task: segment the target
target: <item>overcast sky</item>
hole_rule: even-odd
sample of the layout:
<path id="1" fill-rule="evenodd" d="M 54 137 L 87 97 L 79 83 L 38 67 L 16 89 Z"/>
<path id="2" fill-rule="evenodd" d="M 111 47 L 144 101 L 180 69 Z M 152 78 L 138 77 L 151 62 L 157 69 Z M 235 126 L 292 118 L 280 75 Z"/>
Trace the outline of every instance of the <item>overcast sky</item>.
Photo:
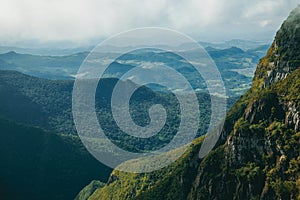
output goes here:
<path id="1" fill-rule="evenodd" d="M 33 43 L 38 44 L 53 42 L 70 42 L 77 45 L 85 45 L 94 42 L 99 42 L 103 39 L 113 34 L 130 29 L 135 28 L 148 26 L 165 27 L 180 31 L 193 37 L 197 40 L 208 41 L 222 41 L 232 39 L 271 40 L 284 19 L 288 16 L 289 12 L 299 4 L 300 0 L 144 0 L 34 0 L 0 0 L 0 22 L 1 26 L 0 37 L 0 45 L 21 45 Z"/>

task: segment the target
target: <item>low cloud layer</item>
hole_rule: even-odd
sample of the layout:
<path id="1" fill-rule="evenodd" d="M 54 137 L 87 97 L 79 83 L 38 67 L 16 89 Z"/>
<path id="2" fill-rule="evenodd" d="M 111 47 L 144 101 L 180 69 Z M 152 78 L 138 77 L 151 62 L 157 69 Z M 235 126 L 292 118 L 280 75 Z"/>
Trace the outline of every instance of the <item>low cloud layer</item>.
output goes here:
<path id="1" fill-rule="evenodd" d="M 41 43 L 65 41 L 80 44 L 84 44 L 100 38 L 104 38 L 122 31 L 133 28 L 149 26 L 164 27 L 175 29 L 190 35 L 198 40 L 220 41 L 235 38 L 264 40 L 275 34 L 281 23 L 288 15 L 291 10 L 297 6 L 299 0 L 213 0 L 147 0 L 143 1 L 139 0 L 25 0 L 1 0 L 0 13 L 0 22 L 1 26 L 0 37 L 0 43 L 5 44 L 21 43 L 25 41 L 37 42 Z"/>

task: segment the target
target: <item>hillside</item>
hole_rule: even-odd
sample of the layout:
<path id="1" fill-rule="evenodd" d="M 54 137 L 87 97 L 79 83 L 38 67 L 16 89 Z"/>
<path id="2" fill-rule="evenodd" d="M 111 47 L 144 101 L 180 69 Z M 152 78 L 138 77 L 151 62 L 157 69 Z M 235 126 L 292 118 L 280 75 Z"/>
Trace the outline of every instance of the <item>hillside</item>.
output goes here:
<path id="1" fill-rule="evenodd" d="M 201 161 L 198 154 L 202 139 L 195 140 L 184 156 L 172 165 L 159 171 L 143 174 L 135 174 L 113 171 L 107 184 L 94 192 L 88 199 L 113 199 L 117 200 L 128 199 L 139 199 L 144 200 L 156 199 L 161 200 L 170 199 L 237 199 L 241 200 L 248 199 L 300 199 L 300 129 L 299 125 L 300 99 L 300 51 L 300 6 L 293 11 L 277 33 L 275 39 L 266 56 L 261 59 L 257 67 L 253 81 L 253 85 L 230 110 L 227 115 L 221 137 L 215 149 Z"/>
<path id="2" fill-rule="evenodd" d="M 72 114 L 72 97 L 73 81 L 48 80 L 26 75 L 15 71 L 4 70 L 0 70 L 0 115 L 19 123 L 40 128 L 44 130 L 54 132 L 58 134 L 71 134 L 76 135 L 76 131 Z M 158 143 L 167 143 L 176 128 L 175 124 L 178 119 L 178 103 L 175 97 L 169 93 L 164 93 L 156 92 L 146 87 L 140 87 L 131 100 L 131 110 L 137 123 L 142 124 L 147 124 L 149 120 L 147 109 L 153 104 L 160 103 L 166 106 L 167 110 L 170 114 L 168 118 L 168 122 L 161 134 L 149 141 L 145 139 L 144 143 L 139 140 L 134 141 L 142 148 L 154 146 Z M 134 139 L 133 139 L 122 133 L 114 121 L 112 114 L 109 108 L 111 95 L 115 84 L 117 83 L 117 79 L 112 79 L 108 78 L 100 80 L 96 95 L 96 109 L 98 118 L 102 123 L 103 128 L 107 133 L 110 138 L 120 145 L 132 148 Z M 198 136 L 204 134 L 206 129 L 209 117 L 206 113 L 210 112 L 209 106 L 211 101 L 207 93 L 197 93 L 200 104 L 201 120 L 200 128 L 198 132 Z M 228 98 L 228 109 L 236 100 L 236 98 Z"/>
<path id="3" fill-rule="evenodd" d="M 20 200 L 35 199 L 42 199 L 46 200 L 59 199 L 63 200 L 75 198 L 76 194 L 83 186 L 87 184 L 97 176 L 99 180 L 106 181 L 111 169 L 101 164 L 89 154 L 81 143 L 78 137 L 67 135 L 58 135 L 35 128 L 18 124 L 14 122 L 0 117 L 0 160 L 0 195 L 1 199 L 16 199 Z"/>
<path id="4" fill-rule="evenodd" d="M 71 97 L 73 85 L 73 81 L 59 81 L 43 79 L 30 76 L 14 71 L 0 70 L 0 140 L 0 159 L 4 162 L 0 162 L 0 193 L 1 199 L 71 199 L 75 197 L 78 191 L 94 179 L 98 179 L 104 183 L 108 180 L 111 169 L 103 165 L 93 158 L 85 149 L 76 133 L 71 112 Z M 145 141 L 134 140 L 121 132 L 113 122 L 112 114 L 109 110 L 111 93 L 118 79 L 104 79 L 100 81 L 96 96 L 96 107 L 99 120 L 105 122 L 109 121 L 111 123 L 104 123 L 103 127 L 108 137 L 118 145 L 133 151 L 143 151 L 168 142 L 176 128 L 173 124 L 178 119 L 176 113 L 178 109 L 174 96 L 164 93 L 157 93 L 146 87 L 142 87 L 135 93 L 131 103 L 132 112 L 137 123 L 144 124 L 148 123 L 149 118 L 147 114 L 148 107 L 156 103 L 165 103 L 168 111 L 171 115 L 164 130 L 159 136 Z M 210 103 L 208 94 L 199 93 L 198 96 L 201 101 L 201 113 L 211 112 L 207 108 Z M 205 132 L 208 115 L 201 115 L 203 124 L 199 130 L 199 136 Z M 104 150 L 107 146 L 101 146 Z M 14 188 L 20 188 L 16 192 Z"/>
<path id="5" fill-rule="evenodd" d="M 14 71 L 0 70 L 0 92 L 1 96 L 0 101 L 0 114 L 5 117 L 13 120 L 19 123 L 26 124 L 33 126 L 39 127 L 45 130 L 49 130 L 58 133 L 75 134 L 76 132 L 73 121 L 71 110 L 71 97 L 73 86 L 73 81 L 55 81 L 37 78 Z"/>

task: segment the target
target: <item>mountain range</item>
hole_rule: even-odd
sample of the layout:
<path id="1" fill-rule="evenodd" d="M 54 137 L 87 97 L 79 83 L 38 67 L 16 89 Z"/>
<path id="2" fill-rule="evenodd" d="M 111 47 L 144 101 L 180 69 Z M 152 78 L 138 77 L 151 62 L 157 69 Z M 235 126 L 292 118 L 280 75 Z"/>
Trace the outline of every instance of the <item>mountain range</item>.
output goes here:
<path id="1" fill-rule="evenodd" d="M 10 51 L 6 53 L 0 54 L 0 69 L 5 70 L 16 70 L 25 74 L 42 78 L 57 80 L 74 80 L 79 68 L 89 52 L 82 52 L 69 55 L 55 56 L 24 54 L 17 53 L 14 51 Z M 228 96 L 233 97 L 242 95 L 251 85 L 251 80 L 254 74 L 255 66 L 259 59 L 267 50 L 267 46 L 257 44 L 257 46 L 251 45 L 252 49 L 243 50 L 237 47 L 231 47 L 224 49 L 219 49 L 212 46 L 207 46 L 206 49 L 211 57 L 215 62 L 223 77 L 225 85 L 227 90 Z M 158 51 L 143 51 L 139 52 L 129 53 L 113 62 L 111 64 L 112 69 L 118 72 L 109 74 L 109 77 L 114 77 L 119 78 L 118 74 L 120 70 L 130 69 L 139 65 L 146 65 L 154 61 L 172 66 L 182 71 L 187 71 L 187 64 L 178 58 L 175 54 L 171 55 L 166 55 L 166 53 Z M 109 53 L 99 52 L 99 57 L 103 59 L 103 60 L 108 59 L 116 53 Z M 199 82 L 199 78 L 194 75 L 192 70 L 188 75 L 191 83 L 195 83 Z M 201 85 L 199 89 L 205 89 Z M 17 49 L 11 48 L 13 50 Z"/>
<path id="2" fill-rule="evenodd" d="M 300 5 L 290 15 L 282 25 L 266 55 L 258 62 L 252 86 L 232 107 L 227 114 L 221 136 L 215 148 L 203 159 L 199 159 L 199 150 L 203 141 L 203 137 L 196 139 L 190 146 L 188 151 L 172 165 L 154 172 L 140 174 L 128 173 L 115 170 L 111 173 L 108 183 L 95 186 L 94 181 L 80 192 L 77 199 L 114 199 L 118 200 L 133 199 L 155 199 L 159 200 L 174 199 L 274 199 L 300 199 L 300 128 L 299 124 L 300 120 L 300 35 Z"/>

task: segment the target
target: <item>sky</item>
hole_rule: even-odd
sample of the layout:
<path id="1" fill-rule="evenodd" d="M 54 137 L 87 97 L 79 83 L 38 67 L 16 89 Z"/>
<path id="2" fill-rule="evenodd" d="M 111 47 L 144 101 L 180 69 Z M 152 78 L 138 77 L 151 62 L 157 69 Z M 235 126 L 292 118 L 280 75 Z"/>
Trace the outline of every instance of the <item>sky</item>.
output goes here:
<path id="1" fill-rule="evenodd" d="M 61 44 L 80 46 L 96 43 L 110 36 L 129 29 L 145 27 L 163 27 L 173 29 L 188 35 L 199 41 L 203 41 L 218 42 L 233 39 L 241 39 L 263 41 L 271 41 L 283 21 L 288 15 L 290 11 L 300 4 L 300 0 L 0 0 L 0 22 L 1 26 L 0 37 L 0 45 L 17 45 L 21 46 L 32 45 Z"/>

